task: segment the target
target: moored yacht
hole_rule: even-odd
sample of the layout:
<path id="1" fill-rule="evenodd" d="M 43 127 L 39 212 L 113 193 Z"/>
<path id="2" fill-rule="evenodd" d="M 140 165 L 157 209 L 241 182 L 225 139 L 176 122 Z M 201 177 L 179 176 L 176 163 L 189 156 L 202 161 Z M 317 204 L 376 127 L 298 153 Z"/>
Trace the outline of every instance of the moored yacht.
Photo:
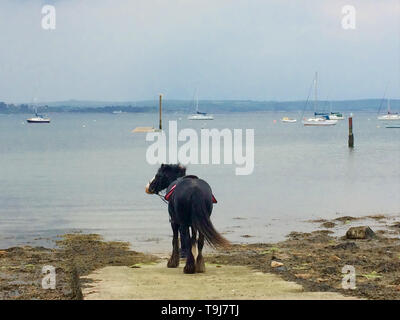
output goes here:
<path id="1" fill-rule="evenodd" d="M 188 115 L 188 120 L 214 120 L 214 119 L 213 115 L 210 115 L 204 112 L 200 112 L 199 110 L 198 101 L 198 97 L 197 92 L 196 90 L 195 101 L 196 113 L 189 116 Z"/>
<path id="2" fill-rule="evenodd" d="M 387 104 L 387 114 L 379 116 L 378 115 L 378 120 L 400 120 L 400 114 L 391 112 L 390 103 L 390 99 L 388 99 Z"/>
<path id="3" fill-rule="evenodd" d="M 303 119 L 302 122 L 304 126 L 330 126 L 338 124 L 336 119 L 330 119 L 330 115 L 326 113 L 316 111 L 318 107 L 317 88 L 318 73 L 315 74 L 314 83 L 315 94 L 314 99 L 314 117 L 306 118 Z"/>
<path id="4" fill-rule="evenodd" d="M 50 123 L 50 118 L 45 117 L 36 113 L 35 112 L 35 117 L 34 117 L 27 119 L 27 122 L 30 123 Z"/>
<path id="5" fill-rule="evenodd" d="M 327 119 L 323 117 L 314 117 L 310 118 L 304 118 L 302 121 L 303 125 L 306 126 L 328 126 L 335 125 L 337 124 L 337 120 L 333 120 Z"/>

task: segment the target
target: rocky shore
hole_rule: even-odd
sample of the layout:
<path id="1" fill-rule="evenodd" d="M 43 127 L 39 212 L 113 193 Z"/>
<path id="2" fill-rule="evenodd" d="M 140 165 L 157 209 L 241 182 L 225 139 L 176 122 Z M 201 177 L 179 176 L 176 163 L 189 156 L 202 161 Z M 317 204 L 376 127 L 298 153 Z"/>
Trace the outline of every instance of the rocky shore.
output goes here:
<path id="1" fill-rule="evenodd" d="M 64 234 L 57 243 L 57 247 L 53 249 L 41 247 L 14 247 L 0 251 L 0 299 L 82 299 L 81 287 L 86 284 L 80 277 L 84 276 L 97 269 L 107 266 L 130 266 L 140 263 L 146 263 L 158 261 L 158 257 L 129 250 L 129 244 L 124 242 L 106 242 L 97 234 L 77 234 Z M 43 266 L 54 266 L 56 273 L 56 289 L 43 289 L 42 280 L 46 275 L 42 273 Z"/>
<path id="2" fill-rule="evenodd" d="M 287 236 L 287 240 L 272 244 L 235 244 L 229 250 L 208 253 L 205 258 L 207 262 L 221 267 L 222 271 L 224 265 L 249 267 L 257 271 L 279 275 L 282 279 L 298 283 L 308 292 L 336 292 L 344 295 L 370 299 L 400 299 L 400 224 L 399 219 L 382 216 L 370 216 L 364 218 L 342 217 L 331 220 L 315 220 L 310 222 L 319 225 L 318 230 L 308 233 L 292 232 Z M 0 299 L 82 299 L 82 288 L 90 285 L 86 276 L 96 270 L 109 266 L 125 266 L 138 269 L 145 264 L 154 264 L 160 261 L 159 257 L 130 250 L 127 242 L 104 242 L 100 235 L 75 233 L 61 236 L 55 249 L 40 247 L 16 247 L 0 250 Z M 42 272 L 42 268 L 47 265 L 54 266 L 56 273 L 56 289 L 46 289 L 42 288 L 42 281 L 45 276 Z M 355 273 L 355 289 L 343 289 L 343 266 L 353 266 Z M 363 223 L 371 220 L 378 221 L 383 228 L 376 230 Z"/>
<path id="3" fill-rule="evenodd" d="M 346 295 L 369 299 L 400 299 L 400 223 L 396 219 L 378 215 L 361 218 L 349 217 L 341 217 L 330 221 L 326 220 L 310 221 L 319 224 L 322 229 L 307 233 L 292 232 L 288 235 L 287 240 L 273 244 L 236 245 L 227 252 L 221 252 L 209 257 L 209 262 L 233 265 L 246 265 L 260 271 L 278 274 L 284 279 L 301 284 L 308 291 L 327 291 L 336 292 Z M 343 289 L 342 283 L 345 273 L 343 269 L 344 265 L 354 267 L 355 275 L 355 288 L 351 290 L 347 284 Z M 375 232 L 366 225 L 358 226 L 371 219 L 378 221 L 382 227 L 379 231 Z M 334 236 L 334 228 L 342 229 L 344 225 L 348 227 L 342 236 Z M 352 227 L 353 222 L 359 225 Z"/>

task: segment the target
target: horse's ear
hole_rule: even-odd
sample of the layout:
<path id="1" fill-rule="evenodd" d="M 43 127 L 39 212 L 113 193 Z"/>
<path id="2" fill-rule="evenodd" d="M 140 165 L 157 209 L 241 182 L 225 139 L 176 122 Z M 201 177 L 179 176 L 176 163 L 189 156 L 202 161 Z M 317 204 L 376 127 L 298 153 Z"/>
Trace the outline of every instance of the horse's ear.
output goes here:
<path id="1" fill-rule="evenodd" d="M 165 166 L 164 162 L 162 165 L 161 163 L 161 168 L 164 168 Z"/>
<path id="2" fill-rule="evenodd" d="M 178 164 L 178 168 L 184 173 L 182 174 L 186 174 L 186 167 L 181 164 Z"/>

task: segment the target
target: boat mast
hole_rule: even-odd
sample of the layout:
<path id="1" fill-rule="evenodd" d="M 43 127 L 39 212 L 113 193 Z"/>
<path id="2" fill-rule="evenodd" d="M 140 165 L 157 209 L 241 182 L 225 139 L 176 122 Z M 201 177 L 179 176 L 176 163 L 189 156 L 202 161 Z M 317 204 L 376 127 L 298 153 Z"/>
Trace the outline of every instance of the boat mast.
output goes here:
<path id="1" fill-rule="evenodd" d="M 316 71 L 315 76 L 315 83 L 314 81 L 315 87 L 315 91 L 314 106 L 314 112 L 318 111 L 317 110 L 317 86 L 318 74 Z"/>
<path id="2" fill-rule="evenodd" d="M 199 109 L 198 108 L 198 89 L 196 89 L 195 100 L 196 112 L 197 114 Z"/>
<path id="3" fill-rule="evenodd" d="M 160 94 L 159 97 L 159 130 L 162 130 L 162 94 Z"/>

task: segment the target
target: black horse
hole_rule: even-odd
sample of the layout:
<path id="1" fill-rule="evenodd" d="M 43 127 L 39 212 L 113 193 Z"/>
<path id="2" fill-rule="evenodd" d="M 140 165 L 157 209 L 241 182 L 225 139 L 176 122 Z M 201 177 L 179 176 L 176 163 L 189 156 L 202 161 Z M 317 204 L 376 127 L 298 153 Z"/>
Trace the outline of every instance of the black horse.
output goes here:
<path id="1" fill-rule="evenodd" d="M 186 168 L 181 165 L 176 165 L 162 164 L 154 178 L 146 185 L 146 192 L 150 194 L 159 194 L 160 191 L 167 189 L 165 199 L 169 201 L 168 209 L 173 233 L 173 238 L 172 242 L 173 248 L 172 254 L 167 265 L 170 268 L 176 268 L 179 264 L 179 244 L 178 235 L 181 234 L 182 249 L 187 248 L 186 252 L 187 258 L 183 273 L 205 272 L 205 266 L 202 251 L 204 244 L 204 240 L 213 247 L 226 247 L 230 245 L 229 241 L 218 233 L 211 222 L 210 217 L 213 207 L 213 202 L 216 202 L 208 183 L 201 179 L 195 176 L 186 176 Z M 195 262 L 196 241 L 198 252 L 197 258 Z M 197 231 L 199 235 L 197 242 Z M 191 234 L 188 232 L 191 228 Z"/>

